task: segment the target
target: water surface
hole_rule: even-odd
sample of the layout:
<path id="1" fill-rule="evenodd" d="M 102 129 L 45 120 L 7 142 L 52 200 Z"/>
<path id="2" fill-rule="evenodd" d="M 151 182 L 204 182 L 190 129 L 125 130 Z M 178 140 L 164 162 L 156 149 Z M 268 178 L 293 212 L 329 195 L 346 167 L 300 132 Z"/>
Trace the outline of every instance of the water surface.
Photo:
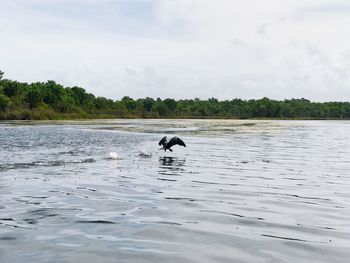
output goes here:
<path id="1" fill-rule="evenodd" d="M 0 262 L 252 262 L 346 262 L 350 256 L 350 122 L 332 121 L 236 121 L 189 120 L 104 120 L 79 122 L 4 122 L 0 124 Z M 172 153 L 159 151 L 157 143 L 165 135 L 178 135 L 186 142 L 187 148 L 175 147 Z M 110 152 L 116 152 L 122 159 L 110 159 Z"/>

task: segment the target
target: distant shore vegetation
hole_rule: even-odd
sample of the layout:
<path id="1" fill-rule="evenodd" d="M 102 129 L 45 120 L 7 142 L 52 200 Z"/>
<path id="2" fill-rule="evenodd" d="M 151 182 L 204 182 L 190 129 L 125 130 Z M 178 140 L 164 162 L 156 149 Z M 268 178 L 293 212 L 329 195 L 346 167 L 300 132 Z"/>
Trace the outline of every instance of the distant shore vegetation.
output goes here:
<path id="1" fill-rule="evenodd" d="M 75 119 L 110 118 L 233 118 L 237 119 L 260 118 L 293 119 L 350 119 L 350 102 L 312 102 L 304 98 L 279 101 L 267 98 L 246 100 L 236 99 L 220 101 L 214 98 L 203 100 L 197 98 L 193 99 L 176 100 L 169 98 L 164 99 L 147 97 L 142 99 L 135 99 L 125 96 L 120 100 L 113 100 L 102 97 L 97 97 L 80 87 L 65 87 L 53 81 L 29 83 L 30 84 L 2 78 L 4 73 L 0 71 L 0 120 L 40 120 Z"/>

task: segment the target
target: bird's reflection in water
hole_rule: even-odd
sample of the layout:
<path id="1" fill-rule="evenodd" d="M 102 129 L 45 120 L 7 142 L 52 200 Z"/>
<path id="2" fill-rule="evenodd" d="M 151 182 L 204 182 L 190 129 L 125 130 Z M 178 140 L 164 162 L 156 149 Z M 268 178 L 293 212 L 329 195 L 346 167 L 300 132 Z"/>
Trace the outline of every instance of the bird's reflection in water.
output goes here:
<path id="1" fill-rule="evenodd" d="M 186 159 L 184 158 L 172 157 L 160 157 L 159 160 L 160 168 L 160 172 L 158 173 L 162 174 L 170 172 L 172 172 L 173 175 L 174 173 L 175 172 L 180 172 L 184 171 L 184 167 L 186 162 Z"/>

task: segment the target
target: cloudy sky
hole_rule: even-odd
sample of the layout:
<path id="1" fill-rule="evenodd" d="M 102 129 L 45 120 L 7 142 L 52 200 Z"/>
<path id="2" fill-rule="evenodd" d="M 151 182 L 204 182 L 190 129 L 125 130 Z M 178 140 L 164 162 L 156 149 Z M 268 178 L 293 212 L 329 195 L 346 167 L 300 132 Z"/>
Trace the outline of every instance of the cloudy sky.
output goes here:
<path id="1" fill-rule="evenodd" d="M 350 0 L 133 0 L 0 0 L 0 69 L 5 72 L 7 78 L 28 82 L 54 80 L 66 86 L 80 86 L 96 95 L 116 99 L 126 95 L 136 98 L 143 97 L 204 98 L 215 97 L 221 99 L 241 98 L 245 99 L 267 97 L 279 99 L 304 97 L 315 101 L 350 100 Z"/>

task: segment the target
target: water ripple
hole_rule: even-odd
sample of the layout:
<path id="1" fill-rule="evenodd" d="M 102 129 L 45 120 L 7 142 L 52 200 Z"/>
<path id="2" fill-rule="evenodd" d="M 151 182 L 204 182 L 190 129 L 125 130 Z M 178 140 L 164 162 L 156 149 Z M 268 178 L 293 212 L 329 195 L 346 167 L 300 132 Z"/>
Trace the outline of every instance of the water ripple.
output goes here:
<path id="1" fill-rule="evenodd" d="M 349 122 L 314 121 L 144 120 L 100 120 L 102 121 L 27 123 L 5 123 L 0 125 L 0 262 L 115 262 L 116 258 L 124 262 L 346 262 L 350 256 L 350 181 L 349 170 L 350 143 Z M 173 152 L 159 151 L 157 143 L 162 136 L 176 134 L 186 142 L 187 148 L 175 146 Z M 107 153 L 118 153 L 124 158 L 106 158 Z"/>

